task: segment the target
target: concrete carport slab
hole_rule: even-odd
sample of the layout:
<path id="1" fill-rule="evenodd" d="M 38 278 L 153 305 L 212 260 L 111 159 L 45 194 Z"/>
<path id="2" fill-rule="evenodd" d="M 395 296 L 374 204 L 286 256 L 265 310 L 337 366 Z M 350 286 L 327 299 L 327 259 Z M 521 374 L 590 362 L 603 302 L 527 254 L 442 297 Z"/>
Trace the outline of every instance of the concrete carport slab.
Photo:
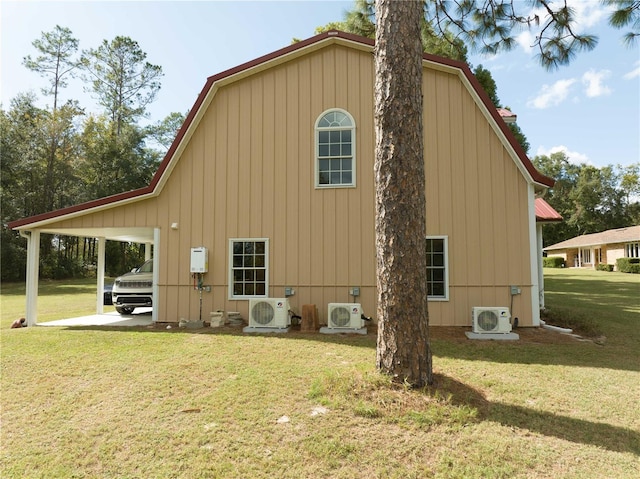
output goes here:
<path id="1" fill-rule="evenodd" d="M 121 315 L 116 312 L 105 313 L 85 316 L 38 323 L 38 326 L 55 327 L 99 326 L 122 327 L 129 327 L 150 326 L 153 324 L 152 315 L 152 308 L 137 308 L 134 314 L 126 315 Z"/>

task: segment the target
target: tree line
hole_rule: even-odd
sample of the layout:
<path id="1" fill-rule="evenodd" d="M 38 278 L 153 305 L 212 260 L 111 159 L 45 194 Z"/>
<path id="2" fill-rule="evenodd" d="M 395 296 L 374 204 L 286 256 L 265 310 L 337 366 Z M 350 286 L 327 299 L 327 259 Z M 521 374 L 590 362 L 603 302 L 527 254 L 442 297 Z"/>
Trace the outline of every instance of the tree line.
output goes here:
<path id="1" fill-rule="evenodd" d="M 79 42 L 68 28 L 57 26 L 32 42 L 34 53 L 23 58 L 23 66 L 46 80 L 46 87 L 40 91 L 47 103 L 46 107 L 38 106 L 40 98 L 33 92 L 19 93 L 7 108 L 0 106 L 0 150 L 2 154 L 1 196 L 2 222 L 1 252 L 3 281 L 23 279 L 25 274 L 25 241 L 5 226 L 9 221 L 58 209 L 145 186 L 149 183 L 184 118 L 182 113 L 172 113 L 162 120 L 143 127 L 140 121 L 147 117 L 147 107 L 155 98 L 161 86 L 162 68 L 147 61 L 146 54 L 135 41 L 128 37 L 118 36 L 111 41 L 105 40 L 95 48 L 79 50 Z M 41 276 L 47 278 L 64 278 L 90 271 L 96 260 L 95 239 L 47 235 L 43 235 L 41 246 Z M 107 242 L 107 274 L 119 274 L 140 262 L 144 255 L 139 245 Z M 90 111 L 75 99 L 64 99 L 64 90 L 72 79 L 80 82 L 96 101 L 99 111 Z"/>
<path id="2" fill-rule="evenodd" d="M 104 40 L 95 48 L 80 50 L 79 42 L 68 28 L 57 26 L 32 42 L 34 52 L 23 59 L 24 67 L 47 80 L 47 86 L 40 92 L 49 104 L 44 108 L 38 106 L 40 99 L 34 92 L 21 93 L 12 99 L 8 108 L 0 105 L 0 150 L 2 154 L 0 186 L 2 226 L 1 239 L 2 281 L 24 279 L 26 258 L 25 241 L 5 226 L 9 221 L 58 209 L 148 185 L 163 156 L 185 118 L 184 114 L 175 112 L 150 125 L 142 126 L 140 121 L 147 117 L 147 108 L 161 88 L 162 67 L 148 62 L 139 44 L 130 38 L 119 36 L 110 41 Z M 609 166 L 598 168 L 588 165 L 575 165 L 562 153 L 532 158 L 540 172 L 557 179 L 556 185 L 545 198 L 566 219 L 563 223 L 546 226 L 545 245 L 582 234 L 640 223 L 638 163 L 627 167 Z M 41 276 L 47 278 L 65 278 L 90 271 L 95 263 L 95 239 L 43 235 L 41 250 Z M 425 17 L 421 23 L 420 35 L 423 51 L 469 63 L 467 44 L 447 30 L 439 30 Z M 374 38 L 375 30 L 373 1 L 356 0 L 353 10 L 346 13 L 343 21 L 318 27 L 317 32 L 336 29 Z M 116 275 L 142 261 L 143 253 L 139 245 L 107 242 L 107 273 Z M 99 111 L 90 111 L 76 99 L 64 99 L 64 90 L 71 80 L 80 81 L 97 102 Z M 471 69 L 496 107 L 506 107 L 499 99 L 496 83 L 489 70 L 479 64 Z M 509 127 L 527 154 L 531 146 L 517 123 L 510 123 Z"/>

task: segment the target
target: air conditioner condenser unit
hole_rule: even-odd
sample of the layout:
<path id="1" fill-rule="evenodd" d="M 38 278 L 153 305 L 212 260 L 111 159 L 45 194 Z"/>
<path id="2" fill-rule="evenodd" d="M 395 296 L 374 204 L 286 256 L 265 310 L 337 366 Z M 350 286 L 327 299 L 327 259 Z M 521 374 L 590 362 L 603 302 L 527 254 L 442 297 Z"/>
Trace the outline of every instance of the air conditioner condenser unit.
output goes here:
<path id="1" fill-rule="evenodd" d="M 327 320 L 329 329 L 351 329 L 355 330 L 363 328 L 365 324 L 364 320 L 362 318 L 363 314 L 361 304 L 359 303 L 328 303 L 328 315 Z"/>
<path id="2" fill-rule="evenodd" d="M 263 298 L 259 299 L 249 299 L 249 328 L 260 328 L 285 329 L 290 326 L 290 322 L 289 309 L 290 311 L 289 301 L 285 298 Z"/>
<path id="3" fill-rule="evenodd" d="M 503 307 L 472 307 L 472 321 L 473 333 L 479 334 L 511 333 L 512 328 L 510 321 L 511 316 L 510 315 L 509 308 Z"/>

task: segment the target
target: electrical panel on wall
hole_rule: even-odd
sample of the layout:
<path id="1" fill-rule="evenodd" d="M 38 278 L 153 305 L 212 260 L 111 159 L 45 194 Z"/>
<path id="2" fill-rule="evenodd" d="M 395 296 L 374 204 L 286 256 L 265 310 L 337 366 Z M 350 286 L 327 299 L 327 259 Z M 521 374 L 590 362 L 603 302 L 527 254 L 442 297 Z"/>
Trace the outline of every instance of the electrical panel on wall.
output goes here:
<path id="1" fill-rule="evenodd" d="M 205 247 L 196 247 L 191 249 L 190 273 L 208 273 L 208 249 Z"/>

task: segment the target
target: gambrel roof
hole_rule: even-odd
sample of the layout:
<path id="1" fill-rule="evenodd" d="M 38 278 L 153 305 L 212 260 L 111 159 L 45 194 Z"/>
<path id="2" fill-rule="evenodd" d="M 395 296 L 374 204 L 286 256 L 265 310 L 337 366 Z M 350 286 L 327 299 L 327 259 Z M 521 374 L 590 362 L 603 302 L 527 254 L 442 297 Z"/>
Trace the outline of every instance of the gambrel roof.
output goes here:
<path id="1" fill-rule="evenodd" d="M 201 119 L 219 88 L 256 73 L 295 59 L 336 43 L 358 49 L 373 52 L 374 40 L 334 30 L 312 37 L 217 74 L 208 78 L 196 101 L 168 151 L 148 186 L 65 208 L 10 222 L 8 226 L 13 229 L 26 230 L 33 228 L 42 228 L 44 232 L 47 224 L 122 205 L 156 196 L 160 193 L 193 132 Z M 538 190 L 553 186 L 554 181 L 538 172 L 507 126 L 499 111 L 495 108 L 488 96 L 466 63 L 427 54 L 423 54 L 423 65 L 439 70 L 456 73 L 482 111 L 485 117 L 504 145 L 524 177 Z M 124 239 L 125 232 L 104 231 L 99 234 L 111 239 Z M 134 237 L 126 237 L 130 241 L 135 241 Z"/>

